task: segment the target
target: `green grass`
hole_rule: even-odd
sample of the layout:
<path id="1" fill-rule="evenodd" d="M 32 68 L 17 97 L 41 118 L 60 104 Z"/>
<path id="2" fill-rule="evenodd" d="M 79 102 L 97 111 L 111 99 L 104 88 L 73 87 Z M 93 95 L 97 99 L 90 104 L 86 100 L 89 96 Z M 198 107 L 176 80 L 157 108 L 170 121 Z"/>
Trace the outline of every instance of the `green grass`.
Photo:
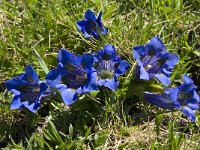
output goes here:
<path id="1" fill-rule="evenodd" d="M 35 115 L 24 109 L 20 110 L 10 110 L 9 106 L 12 96 L 4 87 L 3 82 L 23 72 L 24 66 L 30 62 L 43 80 L 45 76 L 44 65 L 41 68 L 39 59 L 34 50 L 36 50 L 44 60 L 49 70 L 57 65 L 56 58 L 56 54 L 59 49 L 63 47 L 77 54 L 81 54 L 89 51 L 94 52 L 98 50 L 108 43 L 115 45 L 119 54 L 133 65 L 134 63 L 132 56 L 132 47 L 138 45 L 146 43 L 149 39 L 156 35 L 160 37 L 165 44 L 168 51 L 173 52 L 179 55 L 180 60 L 172 75 L 172 82 L 170 86 L 174 86 L 180 83 L 185 72 L 189 73 L 196 85 L 200 86 L 200 14 L 199 10 L 200 6 L 200 0 L 146 0 L 142 1 L 138 0 L 88 0 L 84 2 L 76 0 L 10 0 L 11 1 L 3 0 L 0 3 L 0 148 L 9 149 L 148 149 L 155 150 L 200 149 L 199 143 L 200 141 L 200 116 L 197 111 L 197 119 L 195 123 L 191 123 L 185 116 L 178 112 L 170 112 L 160 109 L 142 101 L 137 95 L 131 93 L 131 88 L 126 88 L 126 77 L 120 77 L 122 83 L 116 93 L 110 93 L 104 90 L 105 96 L 99 93 L 88 94 L 81 96 L 77 102 L 69 107 L 66 106 L 60 102 L 58 97 L 44 101 L 40 110 Z M 86 40 L 82 34 L 77 31 L 76 25 L 76 21 L 83 19 L 83 14 L 88 8 L 92 9 L 96 14 L 103 10 L 103 23 L 109 30 L 109 34 L 101 42 L 94 40 Z M 127 76 L 131 75 L 131 71 Z"/>

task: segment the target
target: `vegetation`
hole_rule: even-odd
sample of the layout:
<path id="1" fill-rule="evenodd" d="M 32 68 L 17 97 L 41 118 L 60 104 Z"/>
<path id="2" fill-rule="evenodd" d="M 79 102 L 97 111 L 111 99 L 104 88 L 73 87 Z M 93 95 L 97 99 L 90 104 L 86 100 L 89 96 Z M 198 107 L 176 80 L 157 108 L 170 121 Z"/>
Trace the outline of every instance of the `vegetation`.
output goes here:
<path id="1" fill-rule="evenodd" d="M 59 94 L 55 97 L 50 97 L 42 101 L 42 105 L 38 112 L 33 113 L 24 108 L 15 110 L 10 109 L 10 103 L 13 97 L 11 93 L 6 90 L 4 83 L 7 80 L 22 73 L 26 64 L 32 64 L 41 79 L 45 79 L 45 63 L 49 70 L 57 66 L 57 53 L 60 48 L 64 48 L 76 54 L 82 54 L 86 52 L 96 52 L 106 44 L 110 43 L 116 47 L 118 53 L 132 65 L 136 62 L 132 56 L 132 47 L 138 45 L 142 45 L 155 36 L 160 37 L 165 45 L 168 51 L 177 54 L 180 59 L 178 63 L 173 70 L 170 86 L 174 87 L 181 84 L 183 74 L 188 73 L 196 85 L 200 88 L 200 9 L 200 0 L 146 0 L 142 1 L 138 0 L 89 0 L 85 1 L 71 0 L 2 0 L 0 3 L 0 148 L 5 149 L 148 149 L 155 150 L 200 149 L 200 117 L 199 112 L 196 112 L 196 121 L 192 123 L 185 115 L 180 112 L 159 108 L 148 103 L 132 92 L 140 83 L 134 85 L 125 80 L 132 75 L 131 68 L 127 75 L 119 77 L 120 83 L 119 88 L 115 92 L 111 92 L 107 89 L 103 89 L 104 94 L 96 92 L 79 96 L 78 101 L 70 106 L 66 106 L 60 99 Z M 104 37 L 101 41 L 94 39 L 85 39 L 84 35 L 77 31 L 76 22 L 82 18 L 87 9 L 92 9 L 97 15 L 101 10 L 103 13 L 103 23 L 108 29 L 108 35 Z M 159 87 L 165 87 L 158 82 L 155 82 Z"/>

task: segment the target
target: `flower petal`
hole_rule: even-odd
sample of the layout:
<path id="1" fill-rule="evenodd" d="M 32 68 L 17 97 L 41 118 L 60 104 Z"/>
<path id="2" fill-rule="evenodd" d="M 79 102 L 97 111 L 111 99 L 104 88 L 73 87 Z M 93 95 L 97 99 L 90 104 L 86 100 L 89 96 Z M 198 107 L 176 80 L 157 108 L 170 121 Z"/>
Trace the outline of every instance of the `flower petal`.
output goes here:
<path id="1" fill-rule="evenodd" d="M 101 34 L 108 34 L 108 27 L 107 29 L 104 25 L 102 28 L 102 30 Z"/>
<path id="2" fill-rule="evenodd" d="M 184 75 L 183 80 L 183 84 L 180 86 L 179 87 L 180 91 L 192 94 L 192 96 L 194 92 L 197 88 L 197 86 L 193 84 L 194 81 L 189 77 L 185 74 Z"/>
<path id="3" fill-rule="evenodd" d="M 88 92 L 93 92 L 98 90 L 97 81 L 97 73 L 96 72 L 92 72 L 89 76 L 88 74 L 88 81 L 87 82 L 84 86 L 82 90 L 79 94 L 85 93 Z"/>
<path id="4" fill-rule="evenodd" d="M 190 108 L 193 110 L 197 110 L 199 107 L 199 103 L 189 103 L 187 104 L 189 107 Z"/>
<path id="5" fill-rule="evenodd" d="M 66 88 L 64 89 L 60 89 L 59 91 L 63 100 L 66 105 L 70 105 L 74 103 L 78 98 L 78 93 L 77 95 L 76 90 Z"/>
<path id="6" fill-rule="evenodd" d="M 119 84 L 119 81 L 118 81 L 114 79 L 105 79 L 103 80 L 98 80 L 97 83 L 99 86 L 104 86 L 114 91 L 115 91 Z"/>
<path id="7" fill-rule="evenodd" d="M 172 72 L 172 68 L 168 68 L 168 66 L 166 64 L 165 66 L 161 71 L 162 73 L 166 75 L 170 75 Z"/>
<path id="8" fill-rule="evenodd" d="M 29 82 L 33 82 L 33 81 L 37 83 L 38 81 L 38 75 L 37 74 L 32 67 L 33 66 L 29 64 L 29 66 L 28 64 L 25 68 L 25 72 L 27 76 L 27 78 Z"/>
<path id="9" fill-rule="evenodd" d="M 170 99 L 174 102 L 178 100 L 178 95 L 179 89 L 178 88 L 174 88 L 172 89 L 171 89 L 169 93 Z"/>
<path id="10" fill-rule="evenodd" d="M 84 20 L 81 20 L 77 22 L 76 25 L 79 31 L 80 32 L 84 33 L 85 37 L 88 38 L 92 37 L 93 36 L 89 34 L 91 34 L 91 29 L 88 21 Z"/>
<path id="11" fill-rule="evenodd" d="M 92 54 L 87 53 L 83 55 L 83 58 L 81 62 L 84 69 L 86 69 L 86 71 L 90 71 L 92 68 L 94 60 L 94 58 Z"/>
<path id="12" fill-rule="evenodd" d="M 93 36 L 89 34 L 88 34 L 85 30 L 84 32 L 85 38 L 91 38 Z"/>
<path id="13" fill-rule="evenodd" d="M 137 62 L 140 69 L 139 68 L 140 72 L 140 79 L 147 80 L 149 80 L 149 74 L 148 74 L 143 66 L 142 62 L 138 59 L 136 59 Z"/>
<path id="14" fill-rule="evenodd" d="M 102 27 L 102 20 L 101 22 L 102 14 L 104 13 L 100 12 L 97 19 L 96 20 L 97 24 L 101 27 Z"/>
<path id="15" fill-rule="evenodd" d="M 20 95 L 16 95 L 16 97 L 15 95 L 10 105 L 11 109 L 17 109 L 22 107 L 22 104 L 20 99 Z"/>
<path id="16" fill-rule="evenodd" d="M 172 68 L 176 63 L 177 65 L 177 63 L 179 59 L 179 57 L 173 53 L 167 53 L 166 57 L 166 61 L 165 64 L 168 65 L 169 68 Z"/>
<path id="17" fill-rule="evenodd" d="M 154 38 L 151 38 L 150 42 L 146 44 L 146 46 L 150 54 L 151 53 L 156 54 L 156 53 L 161 52 L 163 51 L 165 54 L 165 46 L 162 42 L 160 38 L 156 37 L 152 37 Z"/>
<path id="18" fill-rule="evenodd" d="M 11 89 L 12 93 L 16 95 L 20 95 L 20 91 L 19 91 L 15 89 Z"/>
<path id="19" fill-rule="evenodd" d="M 163 83 L 164 85 L 168 86 L 169 85 L 171 81 L 170 77 L 165 76 L 167 75 L 161 74 L 156 74 L 154 75 L 156 79 Z"/>
<path id="20" fill-rule="evenodd" d="M 121 60 L 121 62 L 120 60 L 116 70 L 115 71 L 115 76 L 118 77 L 121 75 L 125 74 L 128 69 L 130 68 L 130 64 L 125 60 Z"/>
<path id="21" fill-rule="evenodd" d="M 75 63 L 74 60 L 75 55 L 72 53 L 64 49 L 60 49 L 58 53 L 57 59 L 59 63 L 60 61 L 64 66 L 68 64 L 74 64 Z"/>
<path id="22" fill-rule="evenodd" d="M 9 90 L 14 89 L 18 89 L 19 85 L 21 85 L 25 77 L 25 74 L 23 73 L 18 76 L 4 82 L 5 87 Z"/>
<path id="23" fill-rule="evenodd" d="M 60 91 L 65 90 L 67 87 L 67 85 L 63 84 L 56 84 L 55 88 Z"/>
<path id="24" fill-rule="evenodd" d="M 115 47 L 113 45 L 109 44 L 108 44 L 104 46 L 103 51 L 104 55 L 103 53 L 103 59 L 106 60 L 113 60 L 117 57 L 117 53 Z"/>
<path id="25" fill-rule="evenodd" d="M 39 99 L 37 99 L 35 100 L 22 102 L 23 106 L 27 108 L 29 110 L 34 113 L 38 110 L 40 106 L 40 102 Z"/>
<path id="26" fill-rule="evenodd" d="M 194 90 L 192 98 L 198 102 L 200 102 L 200 98 L 197 92 Z"/>
<path id="27" fill-rule="evenodd" d="M 98 25 L 99 25 L 102 30 L 101 34 L 102 33 L 103 34 L 107 34 L 108 32 L 108 28 L 107 28 L 103 25 L 102 20 L 101 21 L 102 15 L 104 13 L 100 12 L 98 17 L 96 21 Z"/>
<path id="28" fill-rule="evenodd" d="M 86 31 L 86 27 L 88 24 L 89 23 L 85 20 L 81 20 L 77 22 L 76 25 L 79 31 L 79 32 L 83 32 Z"/>
<path id="29" fill-rule="evenodd" d="M 196 117 L 192 109 L 186 106 L 184 106 L 181 111 L 193 122 L 194 122 Z"/>
<path id="30" fill-rule="evenodd" d="M 46 80 L 48 84 L 52 87 L 55 87 L 56 85 L 61 83 L 61 80 L 62 74 L 64 71 L 62 68 L 58 67 L 53 69 L 46 75 Z"/>
<path id="31" fill-rule="evenodd" d="M 147 50 L 145 47 L 146 46 L 141 45 L 143 46 L 137 46 L 133 47 L 132 51 L 133 55 L 134 58 L 137 59 L 142 59 L 140 58 L 146 56 L 148 51 Z"/>
<path id="32" fill-rule="evenodd" d="M 79 66 L 81 65 L 82 60 L 82 56 L 80 55 L 75 55 L 74 60 L 74 65 Z"/>
<path id="33" fill-rule="evenodd" d="M 184 84 L 193 84 L 194 81 L 188 76 L 186 75 L 188 74 L 184 74 L 183 81 Z"/>
<path id="34" fill-rule="evenodd" d="M 48 86 L 46 82 L 41 82 L 40 85 L 40 93 L 44 93 L 48 88 Z"/>
<path id="35" fill-rule="evenodd" d="M 86 19 L 96 21 L 96 18 L 94 13 L 89 9 L 85 12 L 84 16 Z"/>

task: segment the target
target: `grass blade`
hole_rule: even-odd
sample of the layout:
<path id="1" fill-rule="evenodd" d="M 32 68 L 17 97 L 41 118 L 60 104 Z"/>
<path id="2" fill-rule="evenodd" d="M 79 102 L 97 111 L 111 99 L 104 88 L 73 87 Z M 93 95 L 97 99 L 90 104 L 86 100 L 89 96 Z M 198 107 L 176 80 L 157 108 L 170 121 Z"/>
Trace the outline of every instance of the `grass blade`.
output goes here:
<path id="1" fill-rule="evenodd" d="M 37 51 L 33 48 L 34 51 L 37 57 L 39 63 L 42 68 L 46 74 L 49 72 L 49 69 L 48 69 L 46 64 L 43 59 Z"/>

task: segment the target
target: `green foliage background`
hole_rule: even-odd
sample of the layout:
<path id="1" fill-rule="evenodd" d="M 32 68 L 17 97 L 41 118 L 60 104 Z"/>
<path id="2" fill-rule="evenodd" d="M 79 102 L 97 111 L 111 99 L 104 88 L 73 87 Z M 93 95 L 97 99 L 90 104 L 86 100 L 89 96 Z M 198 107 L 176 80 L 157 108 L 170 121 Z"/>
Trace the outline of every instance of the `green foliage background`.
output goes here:
<path id="1" fill-rule="evenodd" d="M 118 53 L 132 64 L 135 64 L 132 55 L 132 47 L 138 45 L 145 43 L 154 36 L 159 36 L 165 44 L 168 51 L 178 54 L 180 58 L 179 64 L 176 66 L 172 75 L 172 82 L 170 86 L 174 86 L 180 83 L 185 72 L 189 73 L 197 86 L 200 87 L 200 14 L 199 10 L 200 6 L 200 0 L 101 0 L 86 0 L 82 1 L 74 0 L 1 0 L 0 3 L 0 148 L 7 149 L 153 149 L 151 150 L 164 149 L 174 150 L 181 149 L 200 149 L 200 128 L 199 112 L 197 115 L 197 121 L 193 124 L 183 115 L 178 112 L 171 112 L 160 109 L 144 102 L 140 99 L 138 95 L 131 93 L 131 88 L 127 88 L 126 77 L 120 77 L 121 83 L 121 88 L 114 93 L 110 93 L 106 90 L 104 96 L 98 93 L 94 93 L 83 96 L 73 105 L 68 107 L 59 102 L 59 97 L 52 99 L 50 98 L 44 101 L 40 110 L 35 115 L 25 110 L 10 110 L 9 106 L 12 96 L 4 87 L 3 82 L 23 72 L 24 66 L 31 63 L 39 75 L 41 79 L 44 79 L 45 73 L 39 63 L 39 59 L 35 51 L 44 59 L 49 70 L 57 65 L 56 59 L 57 51 L 63 47 L 77 54 L 81 54 L 85 52 L 94 52 L 103 47 L 103 45 L 110 43 L 116 46 Z M 103 13 L 103 23 L 109 30 L 109 35 L 101 42 L 94 40 L 86 40 L 82 34 L 77 31 L 76 24 L 78 20 L 83 19 L 83 15 L 88 8 L 93 10 L 97 15 L 101 10 Z M 130 71 L 127 76 L 131 75 Z"/>

